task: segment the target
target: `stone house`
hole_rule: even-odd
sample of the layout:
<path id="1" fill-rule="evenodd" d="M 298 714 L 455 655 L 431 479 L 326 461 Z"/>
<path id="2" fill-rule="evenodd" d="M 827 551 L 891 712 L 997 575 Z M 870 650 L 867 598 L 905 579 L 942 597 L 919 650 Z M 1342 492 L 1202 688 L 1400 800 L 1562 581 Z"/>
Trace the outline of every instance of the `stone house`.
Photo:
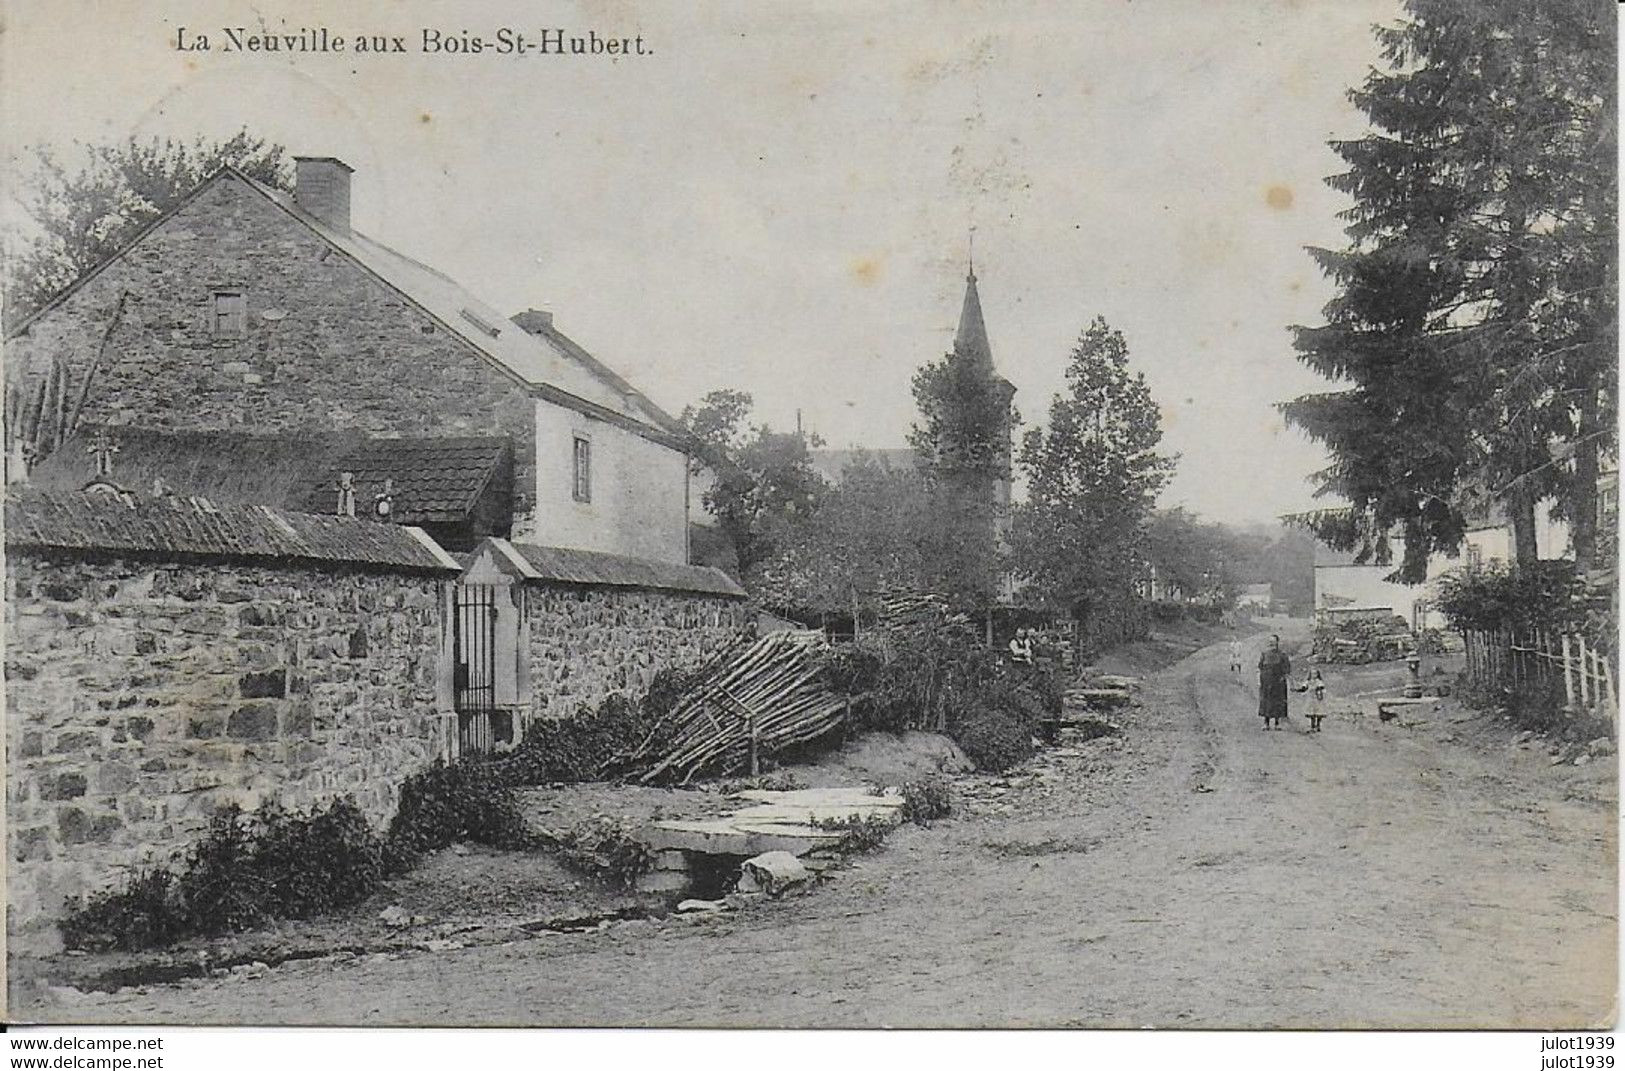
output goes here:
<path id="1" fill-rule="evenodd" d="M 177 206 L 19 325 L 6 344 L 8 480 L 25 453 L 34 460 L 59 448 L 81 425 L 302 436 L 343 431 L 361 438 L 488 439 L 511 445 L 510 502 L 495 527 L 477 533 L 666 562 L 688 563 L 691 439 L 677 421 L 555 327 L 550 313 L 530 309 L 509 319 L 441 273 L 353 230 L 350 219 L 352 169 L 337 159 L 301 157 L 292 196 L 226 168 L 203 183 Z"/>
<path id="2" fill-rule="evenodd" d="M 173 497 L 141 499 L 105 484 L 81 493 L 15 488 L 6 500 L 5 670 L 8 816 L 8 925 L 15 947 L 47 947 L 55 940 L 51 924 L 69 898 L 117 883 L 135 866 L 163 862 L 193 841 L 220 805 L 309 807 L 348 794 L 380 825 L 393 814 L 401 780 L 438 759 L 455 759 L 459 745 L 453 706 L 451 603 L 459 565 L 418 528 Z"/>
<path id="3" fill-rule="evenodd" d="M 613 692 L 642 695 L 660 667 L 696 664 L 746 631 L 756 616 L 741 587 L 717 568 L 642 560 L 597 552 L 535 546 L 490 537 L 474 552 L 457 586 L 455 620 L 456 666 L 454 676 L 461 739 L 470 750 L 484 750 L 517 742 L 533 719 L 567 717 L 596 705 Z"/>

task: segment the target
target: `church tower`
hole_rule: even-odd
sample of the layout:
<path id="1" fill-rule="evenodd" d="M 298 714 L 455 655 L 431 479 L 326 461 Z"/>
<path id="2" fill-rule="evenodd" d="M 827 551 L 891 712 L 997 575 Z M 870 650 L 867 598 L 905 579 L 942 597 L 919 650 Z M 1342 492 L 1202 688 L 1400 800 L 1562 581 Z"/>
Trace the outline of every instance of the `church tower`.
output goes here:
<path id="1" fill-rule="evenodd" d="M 1015 386 L 997 372 L 993 359 L 972 260 L 968 264 L 965 293 L 954 343 L 955 354 L 968 359 L 973 368 L 994 380 L 1008 409 L 1016 392 Z M 993 479 L 988 491 L 991 503 L 995 509 L 994 534 L 1001 548 L 1007 548 L 1011 521 L 1010 516 L 1012 485 L 1013 441 L 1013 421 L 1005 422 L 1000 474 Z M 1000 581 L 1000 600 L 1007 602 L 1013 595 L 1013 580 L 1007 576 Z"/>

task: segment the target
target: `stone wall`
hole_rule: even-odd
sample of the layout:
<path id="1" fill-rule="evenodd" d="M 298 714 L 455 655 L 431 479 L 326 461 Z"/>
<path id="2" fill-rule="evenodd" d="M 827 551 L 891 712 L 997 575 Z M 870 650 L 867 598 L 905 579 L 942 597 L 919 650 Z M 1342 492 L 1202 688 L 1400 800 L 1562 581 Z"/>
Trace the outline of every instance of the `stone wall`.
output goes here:
<path id="1" fill-rule="evenodd" d="M 423 576 L 256 566 L 47 559 L 12 550 L 7 565 L 5 682 L 7 706 L 8 924 L 15 946 L 49 948 L 56 939 L 53 924 L 67 898 L 118 883 L 137 864 L 162 862 L 194 841 L 216 808 L 231 801 L 249 808 L 271 799 L 296 809 L 350 794 L 375 823 L 392 816 L 401 779 L 448 753 L 452 721 L 446 670 L 445 580 Z"/>
<path id="2" fill-rule="evenodd" d="M 7 372 L 19 383 L 57 357 L 68 363 L 77 386 L 107 339 L 106 355 L 96 375 L 81 419 L 91 423 L 126 423 L 158 428 L 276 432 L 333 429 L 383 436 L 510 435 L 515 443 L 515 521 L 522 530 L 534 504 L 534 410 L 528 390 L 367 271 L 243 182 L 224 175 L 107 268 L 34 320 L 23 334 L 6 341 Z M 241 339 L 218 339 L 210 326 L 214 290 L 239 289 L 247 301 L 247 329 Z"/>
<path id="3" fill-rule="evenodd" d="M 585 706 L 594 707 L 612 692 L 643 695 L 657 670 L 669 666 L 691 667 L 739 636 L 754 616 L 744 600 L 680 592 L 531 583 L 525 586 L 532 716 L 569 717 Z"/>

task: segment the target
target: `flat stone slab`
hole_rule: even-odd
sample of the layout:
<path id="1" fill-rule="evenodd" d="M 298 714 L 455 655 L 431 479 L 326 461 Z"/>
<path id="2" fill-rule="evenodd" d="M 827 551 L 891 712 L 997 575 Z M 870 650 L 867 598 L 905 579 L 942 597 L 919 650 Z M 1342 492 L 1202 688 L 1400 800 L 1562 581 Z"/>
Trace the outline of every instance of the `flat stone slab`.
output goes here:
<path id="1" fill-rule="evenodd" d="M 736 855 L 750 857 L 770 851 L 786 851 L 798 857 L 816 849 L 836 845 L 841 839 L 840 832 L 816 829 L 810 826 L 770 825 L 754 828 L 741 828 L 731 817 L 691 821 L 663 821 L 651 824 L 645 831 L 645 840 L 654 851 L 671 849 L 708 854 Z"/>
<path id="2" fill-rule="evenodd" d="M 818 827 L 820 822 L 837 822 L 853 817 L 899 823 L 904 800 L 894 789 L 881 796 L 862 788 L 826 788 L 785 791 L 747 790 L 737 794 L 740 798 L 757 802 L 731 815 L 697 820 L 668 820 L 651 823 L 645 830 L 645 838 L 651 849 L 752 856 L 771 851 L 784 851 L 799 857 L 817 849 L 840 843 L 842 832 Z"/>

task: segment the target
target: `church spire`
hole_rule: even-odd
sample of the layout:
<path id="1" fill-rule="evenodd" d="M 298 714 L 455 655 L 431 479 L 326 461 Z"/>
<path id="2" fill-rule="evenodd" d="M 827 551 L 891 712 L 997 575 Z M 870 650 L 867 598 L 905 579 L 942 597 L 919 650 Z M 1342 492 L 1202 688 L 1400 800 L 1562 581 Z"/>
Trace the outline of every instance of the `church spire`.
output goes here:
<path id="1" fill-rule="evenodd" d="M 970 357 L 979 365 L 991 372 L 994 366 L 987 332 L 982 313 L 973 261 L 968 264 L 965 294 L 960 318 L 955 337 L 955 349 Z"/>

